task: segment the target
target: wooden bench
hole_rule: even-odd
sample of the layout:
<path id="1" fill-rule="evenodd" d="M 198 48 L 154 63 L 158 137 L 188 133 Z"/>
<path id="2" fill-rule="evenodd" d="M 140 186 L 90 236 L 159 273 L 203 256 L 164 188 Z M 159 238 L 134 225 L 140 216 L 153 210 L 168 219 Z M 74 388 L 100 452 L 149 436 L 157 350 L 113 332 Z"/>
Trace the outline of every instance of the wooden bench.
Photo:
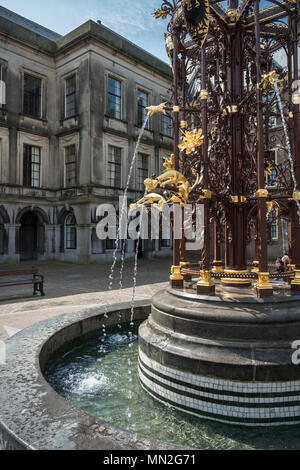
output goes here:
<path id="1" fill-rule="evenodd" d="M 25 285 L 29 284 L 33 284 L 33 295 L 37 295 L 38 291 L 43 297 L 45 295 L 43 287 L 44 280 L 44 276 L 39 273 L 38 269 L 34 268 L 30 269 L 23 269 L 7 271 L 0 271 L 0 278 L 6 277 L 7 278 L 26 276 L 33 276 L 29 278 L 28 277 L 20 279 L 6 280 L 0 280 L 0 287 L 7 287 Z"/>

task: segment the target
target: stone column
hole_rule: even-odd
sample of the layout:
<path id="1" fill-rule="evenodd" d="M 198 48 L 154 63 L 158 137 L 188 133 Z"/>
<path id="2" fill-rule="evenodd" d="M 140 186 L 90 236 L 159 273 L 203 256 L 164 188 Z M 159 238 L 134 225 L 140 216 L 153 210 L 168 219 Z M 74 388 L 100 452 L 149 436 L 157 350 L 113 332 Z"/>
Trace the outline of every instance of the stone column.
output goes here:
<path id="1" fill-rule="evenodd" d="M 78 262 L 81 263 L 86 263 L 90 262 L 91 255 L 92 251 L 92 245 L 91 240 L 93 225 L 91 224 L 78 224 L 77 227 L 77 252 Z"/>
<path id="2" fill-rule="evenodd" d="M 21 225 L 19 224 L 5 224 L 5 229 L 7 233 L 8 237 L 8 250 L 7 257 L 6 261 L 19 261 L 20 258 L 19 253 L 19 248 L 17 245 L 17 239 Z"/>
<path id="3" fill-rule="evenodd" d="M 46 259 L 52 259 L 53 257 L 54 249 L 55 235 L 54 226 L 52 225 L 45 225 L 45 254 L 44 254 Z"/>
<path id="4" fill-rule="evenodd" d="M 53 231 L 53 238 L 54 236 L 53 243 L 53 251 L 55 255 L 55 259 L 59 258 L 59 255 L 61 251 L 61 226 L 59 225 L 52 225 Z"/>

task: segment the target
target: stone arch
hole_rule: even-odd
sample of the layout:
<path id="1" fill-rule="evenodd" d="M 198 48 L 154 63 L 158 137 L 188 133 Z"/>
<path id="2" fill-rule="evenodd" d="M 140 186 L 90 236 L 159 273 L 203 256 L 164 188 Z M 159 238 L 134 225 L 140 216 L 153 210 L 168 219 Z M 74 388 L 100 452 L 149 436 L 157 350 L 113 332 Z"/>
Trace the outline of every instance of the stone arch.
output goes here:
<path id="1" fill-rule="evenodd" d="M 2 204 L 0 207 L 0 221 L 4 224 L 9 224 L 10 222 L 10 218 L 6 209 Z"/>
<path id="2" fill-rule="evenodd" d="M 20 221 L 24 214 L 28 212 L 32 212 L 36 214 L 39 219 L 39 221 L 43 224 L 49 225 L 50 223 L 49 217 L 47 213 L 41 208 L 36 206 L 27 206 L 19 211 L 16 218 L 16 224 L 20 224 Z"/>
<path id="3" fill-rule="evenodd" d="M 17 245 L 20 256 L 20 260 L 32 260 L 39 259 L 39 257 L 45 253 L 45 225 L 49 225 L 49 217 L 43 209 L 33 206 L 29 206 L 20 210 L 16 218 L 16 223 L 20 225 L 20 227 L 17 239 Z"/>

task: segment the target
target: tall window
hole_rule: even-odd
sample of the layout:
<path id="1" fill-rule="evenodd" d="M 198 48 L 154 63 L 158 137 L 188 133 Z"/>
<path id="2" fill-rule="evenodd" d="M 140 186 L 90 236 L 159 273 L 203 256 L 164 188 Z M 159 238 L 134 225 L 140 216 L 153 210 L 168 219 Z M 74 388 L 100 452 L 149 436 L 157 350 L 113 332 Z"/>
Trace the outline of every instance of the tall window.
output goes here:
<path id="1" fill-rule="evenodd" d="M 65 182 L 64 180 L 65 187 L 71 187 L 76 185 L 76 146 L 74 145 L 70 145 L 72 146 L 65 147 Z"/>
<path id="2" fill-rule="evenodd" d="M 108 113 L 110 117 L 117 119 L 122 119 L 122 86 L 120 81 L 115 79 L 111 77 L 108 77 Z"/>
<path id="3" fill-rule="evenodd" d="M 147 115 L 147 112 L 146 107 L 150 106 L 149 105 L 149 97 L 147 93 L 141 90 L 137 90 L 138 111 L 138 126 L 142 126 L 144 122 Z M 147 128 L 149 127 L 147 123 Z"/>
<path id="4" fill-rule="evenodd" d="M 269 151 L 268 159 L 270 163 L 270 168 L 267 174 L 266 175 L 266 185 L 270 187 L 275 186 L 277 185 L 276 178 L 276 170 L 272 168 L 272 165 L 277 163 L 277 159 L 276 150 L 273 150 Z"/>
<path id="5" fill-rule="evenodd" d="M 122 158 L 121 152 L 122 152 L 121 148 L 116 147 L 112 146 L 108 146 L 108 185 L 112 187 L 116 187 L 120 188 L 121 186 L 121 156 Z"/>
<path id="6" fill-rule="evenodd" d="M 5 69 L 3 65 L 1 63 L 0 66 L 0 108 L 5 107 L 6 103 L 6 86 L 5 73 Z"/>
<path id="7" fill-rule="evenodd" d="M 37 118 L 42 118 L 42 80 L 36 77 L 26 74 L 24 74 L 24 114 L 30 116 Z"/>
<path id="8" fill-rule="evenodd" d="M 173 124 L 172 119 L 168 116 L 162 113 L 162 134 L 169 137 L 173 137 Z"/>
<path id="9" fill-rule="evenodd" d="M 144 184 L 144 180 L 149 177 L 149 156 L 145 154 L 141 153 L 138 154 L 137 165 L 137 185 L 138 189 L 144 192 L 145 188 Z"/>
<path id="10" fill-rule="evenodd" d="M 273 240 L 277 240 L 278 238 L 278 211 L 275 209 L 270 212 L 268 218 L 269 224 L 270 222 L 271 238 Z"/>
<path id="11" fill-rule="evenodd" d="M 38 147 L 32 146 L 25 144 L 24 147 L 23 170 L 23 185 L 26 187 L 33 187 L 37 188 L 40 187 L 40 183 L 41 153 L 41 149 Z"/>
<path id="12" fill-rule="evenodd" d="M 70 214 L 66 217 L 65 222 L 65 248 L 68 249 L 76 249 L 76 238 L 77 240 L 76 233 L 76 220 L 74 214 Z"/>
<path id="13" fill-rule="evenodd" d="M 69 118 L 75 116 L 77 111 L 76 104 L 76 76 L 75 74 L 65 80 L 65 118 Z"/>

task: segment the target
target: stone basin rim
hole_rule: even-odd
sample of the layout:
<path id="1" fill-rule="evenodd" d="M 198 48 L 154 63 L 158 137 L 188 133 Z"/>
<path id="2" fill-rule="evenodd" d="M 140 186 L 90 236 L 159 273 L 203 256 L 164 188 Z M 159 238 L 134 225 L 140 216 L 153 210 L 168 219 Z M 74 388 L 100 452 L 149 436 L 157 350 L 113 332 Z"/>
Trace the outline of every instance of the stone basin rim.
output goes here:
<path id="1" fill-rule="evenodd" d="M 71 335 L 70 343 L 82 336 L 95 333 L 105 321 L 109 327 L 115 325 L 114 318 L 122 311 L 122 321 L 127 322 L 130 317 L 131 301 L 107 305 L 101 305 L 62 315 L 40 322 L 21 331 L 6 341 L 7 359 L 6 364 L 0 366 L 0 450 L 158 450 L 177 450 L 183 447 L 146 437 L 125 429 L 120 429 L 105 421 L 88 414 L 63 398 L 56 392 L 45 379 L 42 371 L 46 356 L 41 361 L 41 354 L 45 354 L 48 346 L 52 347 L 56 338 L 64 338 L 67 333 Z M 151 299 L 134 301 L 134 306 L 137 320 L 145 319 L 150 311 Z M 108 313 L 108 319 L 104 319 L 104 313 Z"/>

